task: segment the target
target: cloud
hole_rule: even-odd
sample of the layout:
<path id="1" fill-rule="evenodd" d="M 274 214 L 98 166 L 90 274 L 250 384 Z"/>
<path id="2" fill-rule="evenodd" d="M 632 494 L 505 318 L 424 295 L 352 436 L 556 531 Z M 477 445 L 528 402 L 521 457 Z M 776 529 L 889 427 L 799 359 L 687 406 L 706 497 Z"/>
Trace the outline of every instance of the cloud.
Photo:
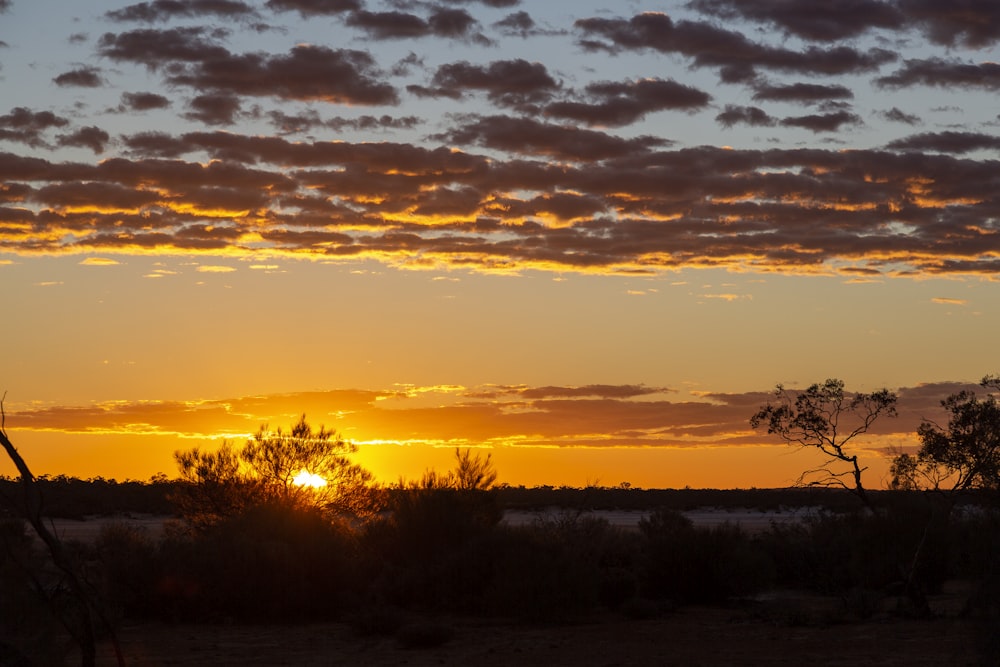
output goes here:
<path id="1" fill-rule="evenodd" d="M 168 108 L 171 104 L 169 99 L 157 93 L 144 92 L 134 93 L 122 92 L 121 103 L 122 107 L 135 111 L 146 111 L 156 109 L 163 109 Z"/>
<path id="2" fill-rule="evenodd" d="M 56 115 L 50 111 L 40 111 L 36 112 L 24 107 L 16 107 L 7 114 L 0 116 L 0 140 L 12 141 L 26 144 L 33 147 L 37 147 L 46 145 L 43 134 L 47 129 L 55 127 L 65 127 L 70 123 L 67 119 Z"/>
<path id="3" fill-rule="evenodd" d="M 503 35 L 508 36 L 524 38 L 526 39 L 533 36 L 550 36 L 564 34 L 564 31 L 540 28 L 527 11 L 519 11 L 507 15 L 507 16 L 491 25 L 491 26 Z"/>
<path id="4" fill-rule="evenodd" d="M 893 3 L 880 0 L 813 0 L 803 3 L 792 0 L 690 0 L 688 6 L 702 12 L 725 19 L 745 18 L 770 23 L 800 38 L 816 41 L 835 41 L 859 36 L 874 29 L 898 29 L 904 26 L 904 15 Z"/>
<path id="5" fill-rule="evenodd" d="M 105 33 L 98 41 L 98 54 L 117 62 L 130 62 L 144 65 L 151 70 L 158 70 L 172 63 L 195 63 L 203 61 L 224 61 L 232 55 L 217 42 L 226 32 L 202 27 L 176 27 L 167 29 L 140 29 L 119 33 Z"/>
<path id="6" fill-rule="evenodd" d="M 792 35 L 809 40 L 826 42 L 854 38 L 876 30 L 897 34 L 913 29 L 921 31 L 934 43 L 950 47 L 984 48 L 994 44 L 1000 37 L 1000 7 L 990 0 L 967 0 L 958 5 L 952 0 L 815 0 L 805 3 L 788 0 L 690 0 L 688 7 L 727 20 L 740 18 L 769 23 Z"/>
<path id="7" fill-rule="evenodd" d="M 190 64 L 186 63 L 175 66 L 165 78 L 170 84 L 187 86 L 219 94 L 231 94 L 275 97 L 294 100 L 369 105 L 398 103 L 398 94 L 392 86 L 376 79 L 379 74 L 373 58 L 365 52 L 310 45 L 299 45 L 292 48 L 287 55 L 269 56 L 258 53 L 235 55 L 229 53 Z"/>
<path id="8" fill-rule="evenodd" d="M 903 123 L 911 125 L 919 124 L 921 121 L 920 117 L 914 114 L 907 113 L 894 106 L 891 110 L 879 112 L 879 115 L 883 118 L 889 121 Z"/>
<path id="9" fill-rule="evenodd" d="M 726 127 L 732 127 L 739 124 L 761 127 L 768 127 L 776 125 L 777 120 L 769 115 L 763 110 L 757 107 L 730 105 L 726 105 L 725 110 L 716 116 L 716 121 L 720 124 Z"/>
<path id="10" fill-rule="evenodd" d="M 889 142 L 886 147 L 890 149 L 908 151 L 927 151 L 959 154 L 981 150 L 995 150 L 1000 149 L 1000 137 L 980 133 L 970 132 L 945 131 L 916 134 Z"/>
<path id="11" fill-rule="evenodd" d="M 82 67 L 65 72 L 53 78 L 53 82 L 58 86 L 63 87 L 83 87 L 94 88 L 103 86 L 105 82 L 100 75 L 101 71 L 100 68 L 92 67 Z"/>
<path id="12" fill-rule="evenodd" d="M 263 424 L 283 426 L 305 412 L 311 423 L 323 423 L 357 442 L 478 444 L 515 444 L 519 446 L 687 447 L 783 444 L 776 438 L 750 430 L 749 416 L 772 397 L 768 392 L 678 394 L 665 389 L 638 385 L 595 385 L 579 387 L 439 387 L 374 390 L 337 390 L 189 401 L 147 401 L 96 403 L 89 406 L 33 406 L 7 412 L 9 428 L 80 433 L 178 435 L 188 438 L 246 437 Z M 901 440 L 913 438 L 921 420 L 943 418 L 940 400 L 960 389 L 980 389 L 975 385 L 947 382 L 899 388 L 899 418 L 878 421 L 871 433 Z M 878 449 L 876 440 L 868 446 Z"/>
<path id="13" fill-rule="evenodd" d="M 26 192 L 38 212 L 20 211 L 18 217 L 74 229 L 74 235 L 24 240 L 17 236 L 0 239 L 0 247 L 9 252 L 124 252 L 137 247 L 164 252 L 210 250 L 250 256 L 262 251 L 323 259 L 370 258 L 400 266 L 436 266 L 491 271 L 531 268 L 562 271 L 655 273 L 681 267 L 726 267 L 768 271 L 916 275 L 991 273 L 997 269 L 996 233 L 990 220 L 996 207 L 991 165 L 928 154 L 918 161 L 892 151 L 795 149 L 731 150 L 706 147 L 674 149 L 656 147 L 657 139 L 620 139 L 596 132 L 501 117 L 480 118 L 451 132 L 451 139 L 520 153 L 511 159 L 492 159 L 451 149 L 430 149 L 399 143 L 300 142 L 219 132 L 193 132 L 178 136 L 147 133 L 120 138 L 134 158 L 110 158 L 95 166 L 0 154 L 0 179 L 9 184 L 35 184 Z M 180 159 L 190 153 L 222 160 L 205 163 Z"/>
<path id="14" fill-rule="evenodd" d="M 854 96 L 852 91 L 843 85 L 829 85 L 802 83 L 795 83 L 786 85 L 764 84 L 757 87 L 753 96 L 754 100 L 778 101 L 807 104 L 811 104 L 828 100 L 845 99 L 852 99 Z"/>
<path id="15" fill-rule="evenodd" d="M 990 62 L 978 63 L 962 62 L 954 59 L 930 58 L 906 60 L 901 68 L 891 75 L 880 77 L 875 80 L 876 85 L 882 88 L 901 88 L 919 85 L 946 88 L 958 87 L 963 88 L 980 88 L 988 90 L 997 90 L 1000 86 L 1000 64 Z"/>
<path id="16" fill-rule="evenodd" d="M 269 0 L 264 4 L 267 8 L 277 12 L 296 11 L 304 17 L 320 15 L 333 15 L 360 10 L 361 4 L 359 0 Z"/>
<path id="17" fill-rule="evenodd" d="M 105 17 L 112 21 L 121 22 L 137 21 L 146 22 L 167 21 L 176 18 L 195 18 L 205 16 L 214 16 L 220 18 L 249 18 L 257 15 L 253 7 L 237 0 L 186 0 L 182 2 L 177 0 L 154 0 L 150 2 L 143 2 L 127 6 L 121 9 L 106 12 Z"/>
<path id="18" fill-rule="evenodd" d="M 532 63 L 522 59 L 493 61 L 487 66 L 476 65 L 466 62 L 451 63 L 440 66 L 434 75 L 430 87 L 410 86 L 409 91 L 420 96 L 443 97 L 454 99 L 461 99 L 467 90 L 480 90 L 485 91 L 489 100 L 499 106 L 522 108 L 547 101 L 560 87 L 541 63 Z"/>
<path id="19" fill-rule="evenodd" d="M 102 129 L 95 126 L 79 128 L 71 133 L 58 136 L 56 142 L 60 146 L 73 146 L 89 148 L 96 154 L 102 154 L 110 141 L 110 135 Z"/>
<path id="20" fill-rule="evenodd" d="M 647 152 L 652 149 L 665 145 L 667 141 L 654 137 L 644 136 L 632 139 L 624 139 L 598 131 L 545 123 L 531 119 L 502 116 L 489 116 L 469 119 L 460 128 L 453 130 L 442 137 L 455 144 L 468 145 L 477 145 L 508 152 L 534 156 L 549 156 L 556 159 L 573 161 L 600 160 Z"/>
<path id="21" fill-rule="evenodd" d="M 403 39 L 413 39 L 433 36 L 472 41 L 488 46 L 491 42 L 478 29 L 480 23 L 464 10 L 438 7 L 432 9 L 427 19 L 413 14 L 397 11 L 374 12 L 363 10 L 352 12 L 347 18 L 344 24 L 366 31 L 371 38 L 382 40 Z"/>
<path id="22" fill-rule="evenodd" d="M 779 123 L 784 126 L 799 127 L 815 132 L 836 132 L 846 125 L 858 125 L 863 123 L 860 117 L 847 111 L 840 111 L 826 114 L 813 114 L 802 116 L 784 118 Z"/>
<path id="23" fill-rule="evenodd" d="M 965 305 L 969 302 L 964 299 L 960 299 L 939 297 L 935 297 L 931 299 L 932 303 L 938 304 L 951 305 Z"/>
<path id="24" fill-rule="evenodd" d="M 972 48 L 983 48 L 995 44 L 1000 38 L 1000 6 L 990 0 L 965 0 L 959 5 L 949 0 L 899 0 L 899 7 L 906 14 L 908 19 L 920 26 L 932 42 L 950 47 L 962 46 Z"/>
<path id="25" fill-rule="evenodd" d="M 116 266 L 122 263 L 112 258 L 100 257 L 88 257 L 78 263 L 79 265 L 86 266 Z"/>
<path id="26" fill-rule="evenodd" d="M 184 114 L 185 118 L 199 121 L 208 125 L 232 125 L 236 123 L 237 117 L 241 109 L 241 102 L 239 98 L 233 95 L 223 94 L 208 94 L 197 96 L 190 101 L 189 106 L 191 111 Z"/>
<path id="27" fill-rule="evenodd" d="M 628 125 L 641 119 L 648 113 L 664 110 L 676 110 L 693 111 L 706 107 L 712 99 L 710 95 L 696 88 L 678 83 L 672 80 L 652 79 L 643 79 L 635 81 L 613 82 L 600 82 L 586 85 L 585 92 L 590 101 L 583 102 L 564 101 L 549 103 L 544 110 L 546 115 L 557 118 L 580 121 L 589 125 L 618 126 Z"/>
<path id="28" fill-rule="evenodd" d="M 739 32 L 726 30 L 709 23 L 683 20 L 675 22 L 667 14 L 647 12 L 628 19 L 591 18 L 576 20 L 575 27 L 584 34 L 578 44 L 586 50 L 605 50 L 613 53 L 632 50 L 652 50 L 683 55 L 690 58 L 694 67 L 720 67 L 727 80 L 749 80 L 757 68 L 790 73 L 831 75 L 868 72 L 896 59 L 896 55 L 884 49 L 874 48 L 864 52 L 845 46 L 826 48 L 811 46 L 799 51 L 752 42 Z"/>
<path id="29" fill-rule="evenodd" d="M 230 266 L 214 265 L 200 265 L 196 270 L 203 273 L 227 273 L 234 272 L 238 269 Z"/>

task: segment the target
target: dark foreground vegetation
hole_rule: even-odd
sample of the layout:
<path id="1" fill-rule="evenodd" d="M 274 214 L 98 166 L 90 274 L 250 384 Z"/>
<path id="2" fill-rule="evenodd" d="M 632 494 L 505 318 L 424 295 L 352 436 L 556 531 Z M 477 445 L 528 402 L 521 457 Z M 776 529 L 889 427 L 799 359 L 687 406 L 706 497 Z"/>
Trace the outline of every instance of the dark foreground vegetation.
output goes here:
<path id="1" fill-rule="evenodd" d="M 961 613 L 981 629 L 983 657 L 998 655 L 992 642 L 1000 609 L 1000 515 L 980 502 L 947 516 L 938 497 L 918 492 L 874 493 L 880 511 L 870 513 L 850 494 L 830 490 L 648 491 L 633 489 L 484 489 L 412 485 L 385 493 L 383 511 L 362 521 L 334 520 L 318 509 L 271 500 L 197 527 L 180 515 L 156 538 L 124 520 L 104 527 L 94 542 L 67 544 L 111 626 L 143 620 L 169 623 L 289 623 L 339 620 L 351 623 L 360 635 L 392 635 L 414 647 L 448 641 L 449 629 L 443 624 L 404 624 L 411 614 L 433 618 L 445 614 L 549 624 L 571 622 L 608 612 L 635 619 L 655 617 L 691 605 L 752 604 L 770 590 L 812 591 L 837 602 L 820 614 L 796 608 L 766 612 L 778 623 L 830 626 L 861 621 L 879 614 L 916 617 L 946 613 L 914 602 L 938 594 L 948 580 L 972 582 Z M 0 639 L 41 663 L 58 663 L 60 624 L 79 622 L 74 600 L 23 521 L 11 518 L 2 523 Z M 797 500 L 837 507 L 799 523 L 750 534 L 733 525 L 697 529 L 678 510 L 710 503 L 765 506 Z M 647 508 L 652 499 L 665 501 L 634 529 L 614 527 L 575 503 L 589 500 L 593 506 Z M 557 505 L 560 498 L 572 501 L 529 526 L 510 526 L 500 520 L 505 506 Z M 130 497 L 143 497 L 129 484 L 43 479 L 43 488 L 67 486 L 99 495 L 124 485 Z M 156 480 L 143 491 L 177 493 L 176 485 Z M 158 507 L 144 500 L 138 506 L 120 505 L 116 509 L 134 512 Z M 919 570 L 910 570 L 919 549 Z"/>
<path id="2" fill-rule="evenodd" d="M 177 453 L 181 479 L 132 482 L 29 477 L 0 480 L 9 515 L 0 522 L 0 664 L 60 664 L 66 652 L 54 638 L 68 635 L 81 644 L 84 664 L 95 664 L 83 643 L 113 635 L 123 622 L 231 624 L 345 621 L 361 636 L 395 636 L 402 645 L 416 648 L 446 643 L 452 635 L 447 624 L 409 624 L 405 619 L 456 616 L 533 624 L 563 624 L 609 614 L 628 619 L 650 619 L 695 605 L 758 605 L 775 591 L 805 591 L 837 602 L 820 613 L 764 607 L 769 624 L 835 626 L 880 617 L 924 619 L 950 613 L 976 628 L 983 664 L 996 664 L 1000 654 L 1000 510 L 995 483 L 945 490 L 941 484 L 918 486 L 911 468 L 904 483 L 885 491 L 821 488 L 731 491 L 610 488 L 521 488 L 499 485 L 490 458 L 456 450 L 455 470 L 384 488 L 348 460 L 353 449 L 330 431 L 312 429 L 303 419 L 287 433 L 262 431 L 242 447 Z M 700 529 L 679 511 L 705 506 L 766 508 L 809 506 L 823 509 L 798 524 L 776 524 L 751 534 L 733 524 Z M 124 520 L 105 527 L 93 542 L 53 545 L 33 539 L 40 505 L 49 517 L 120 513 Z M 637 529 L 618 528 L 590 513 L 590 509 L 646 509 Z M 162 535 L 151 536 L 128 522 L 127 513 L 172 514 Z M 965 581 L 967 591 L 958 610 L 935 609 L 934 600 L 948 582 Z M 560 508 L 527 525 L 510 525 L 502 520 L 505 509 Z M 313 488 L 295 482 L 297 471 L 317 471 L 336 484 Z M 936 460 L 926 455 L 919 464 L 929 471 Z"/>

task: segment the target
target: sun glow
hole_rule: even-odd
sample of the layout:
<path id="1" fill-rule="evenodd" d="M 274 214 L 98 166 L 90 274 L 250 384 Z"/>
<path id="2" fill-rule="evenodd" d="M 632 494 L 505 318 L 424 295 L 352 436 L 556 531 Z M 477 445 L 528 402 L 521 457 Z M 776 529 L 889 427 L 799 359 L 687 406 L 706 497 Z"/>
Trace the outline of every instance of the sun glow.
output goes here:
<path id="1" fill-rule="evenodd" d="M 326 487 L 327 481 L 323 477 L 313 473 L 311 473 L 306 470 L 302 470 L 293 478 L 292 482 L 297 486 L 316 488 Z"/>

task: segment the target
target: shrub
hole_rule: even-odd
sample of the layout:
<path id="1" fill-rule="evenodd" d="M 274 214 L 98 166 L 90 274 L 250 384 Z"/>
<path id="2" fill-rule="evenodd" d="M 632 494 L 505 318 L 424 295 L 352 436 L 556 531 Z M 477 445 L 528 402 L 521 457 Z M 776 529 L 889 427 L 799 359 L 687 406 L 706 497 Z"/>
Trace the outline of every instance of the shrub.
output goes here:
<path id="1" fill-rule="evenodd" d="M 656 598 L 665 598 L 687 603 L 697 602 L 704 603 L 718 602 L 735 597 L 745 597 L 763 590 L 772 584 L 774 577 L 774 566 L 767 553 L 735 525 L 725 524 L 708 529 L 696 529 L 687 518 L 672 510 L 657 510 L 640 523 L 640 530 L 645 538 L 645 560 L 642 574 L 645 595 Z"/>

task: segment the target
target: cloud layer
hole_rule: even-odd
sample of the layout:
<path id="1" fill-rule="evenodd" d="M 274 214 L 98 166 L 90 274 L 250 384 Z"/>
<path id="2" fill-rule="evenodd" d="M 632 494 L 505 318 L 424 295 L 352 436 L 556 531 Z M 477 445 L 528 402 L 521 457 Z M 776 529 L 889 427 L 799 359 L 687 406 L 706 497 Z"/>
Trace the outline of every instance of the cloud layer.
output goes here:
<path id="1" fill-rule="evenodd" d="M 694 0 L 662 12 L 583 14 L 562 24 L 517 1 L 364 4 L 358 0 L 271 0 L 263 4 L 227 0 L 153 1 L 110 10 L 85 33 L 69 36 L 76 50 L 56 69 L 45 98 L 8 97 L 0 121 L 0 253 L 193 253 L 342 260 L 371 259 L 403 267 L 649 273 L 689 267 L 720 267 L 757 272 L 993 276 L 1000 269 L 999 176 L 995 122 L 964 122 L 963 110 L 936 107 L 943 92 L 951 102 L 1000 89 L 1000 66 L 988 61 L 1000 38 L 995 2 L 965 2 L 961 13 L 943 0 L 774 1 Z M 308 21 L 324 20 L 338 36 L 320 44 L 296 39 Z M 574 64 L 518 56 L 519 44 L 537 54 L 572 49 Z M 25 48 L 0 27 L 10 71 Z M 674 129 L 693 122 L 706 130 L 699 142 Z M 104 96 L 104 106 L 71 101 L 87 94 Z M 628 75 L 611 65 L 629 58 Z M 17 1 L 2 6 L 16 15 Z"/>
<path id="2" fill-rule="evenodd" d="M 767 392 L 682 394 L 669 388 L 629 385 L 549 386 L 489 386 L 469 388 L 454 386 L 432 387 L 397 386 L 384 390 L 337 390 L 184 402 L 157 401 L 115 402 L 85 406 L 26 406 L 7 413 L 10 429 L 117 435 L 168 435 L 189 438 L 241 438 L 255 431 L 263 423 L 283 427 L 305 412 L 312 421 L 336 428 L 347 437 L 360 443 L 440 445 L 446 447 L 488 445 L 551 447 L 701 447 L 782 444 L 778 439 L 750 430 L 748 418 L 772 396 Z M 888 443 L 905 446 L 914 444 L 916 428 L 923 419 L 947 420 L 939 401 L 956 391 L 981 389 L 976 385 L 946 382 L 899 388 L 899 418 L 877 421 L 867 446 L 876 450 Z"/>

